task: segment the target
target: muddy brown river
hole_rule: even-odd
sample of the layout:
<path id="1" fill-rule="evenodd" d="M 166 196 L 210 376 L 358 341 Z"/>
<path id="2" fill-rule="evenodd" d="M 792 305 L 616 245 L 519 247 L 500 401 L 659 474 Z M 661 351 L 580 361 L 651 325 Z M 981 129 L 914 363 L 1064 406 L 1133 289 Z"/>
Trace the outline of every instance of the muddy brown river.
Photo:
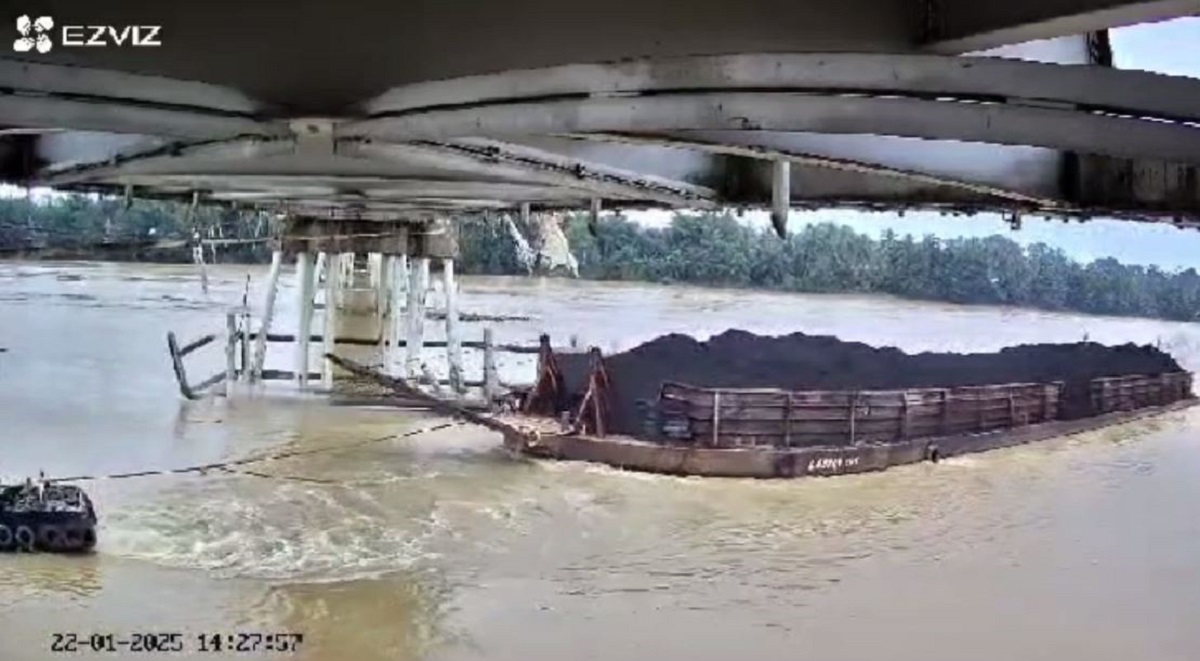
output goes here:
<path id="1" fill-rule="evenodd" d="M 867 475 L 789 482 L 709 481 L 628 474 L 590 465 L 531 463 L 508 458 L 492 433 L 463 428 L 279 461 L 261 469 L 273 477 L 214 474 L 87 482 L 101 516 L 99 551 L 90 557 L 0 555 L 0 659 L 161 658 L 352 660 L 586 659 L 990 661 L 1109 660 L 1196 661 L 1200 654 L 1200 412 L 1194 411 L 1042 444 Z M 217 267 L 208 297 L 189 266 L 0 263 L 0 387 L 0 476 L 104 474 L 214 462 L 279 449 L 348 445 L 431 424 L 419 414 L 338 407 L 292 394 L 286 384 L 225 400 L 183 402 L 173 380 L 163 338 L 172 329 L 186 340 L 223 329 L 223 309 L 240 301 L 247 271 L 261 285 L 265 268 Z M 1028 341 L 1160 342 L 1190 369 L 1200 367 L 1200 332 L 1192 325 L 838 296 L 808 296 L 642 285 L 514 279 L 465 279 L 461 309 L 474 313 L 529 315 L 534 321 L 495 324 L 500 341 L 532 342 L 541 330 L 613 351 L 672 330 L 706 335 L 734 327 L 773 334 L 799 330 L 913 350 L 988 350 Z M 52 653 L 55 633 L 130 635 L 184 633 L 183 654 Z M 303 633 L 299 652 L 200 653 L 196 636 L 238 632 Z M 188 364 L 200 378 L 224 364 L 216 345 Z M 295 329 L 291 288 L 282 291 L 281 331 Z M 291 369 L 290 346 L 273 350 L 267 367 Z M 505 363 L 505 378 L 531 380 L 531 365 Z"/>

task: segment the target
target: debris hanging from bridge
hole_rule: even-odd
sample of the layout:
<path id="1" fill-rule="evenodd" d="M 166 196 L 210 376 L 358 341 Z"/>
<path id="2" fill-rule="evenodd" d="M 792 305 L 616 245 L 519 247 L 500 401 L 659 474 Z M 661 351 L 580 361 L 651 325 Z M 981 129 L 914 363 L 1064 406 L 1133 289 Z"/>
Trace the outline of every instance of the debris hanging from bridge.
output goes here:
<path id="1" fill-rule="evenodd" d="M 663 336 L 622 353 L 605 357 L 604 362 L 613 390 L 609 423 L 611 432 L 639 436 L 642 432 L 638 400 L 656 400 L 661 384 L 671 381 L 708 388 L 776 388 L 786 390 L 867 390 L 946 387 L 1018 383 L 1064 382 L 1061 418 L 1074 419 L 1092 415 L 1089 381 L 1101 377 L 1168 373 L 1182 369 L 1170 355 L 1151 346 L 1126 345 L 1111 347 L 1094 343 L 1020 345 L 992 353 L 963 354 L 945 353 L 907 354 L 894 347 L 878 348 L 829 336 L 812 336 L 801 333 L 775 337 L 761 336 L 741 330 L 729 330 L 704 342 L 679 333 Z M 559 354 L 557 358 L 567 387 L 575 394 L 586 388 L 589 360 L 587 354 Z"/>
<path id="2" fill-rule="evenodd" d="M 536 219 L 530 222 L 531 227 L 526 228 L 530 231 L 536 250 L 520 231 L 511 216 L 505 216 L 504 222 L 514 243 L 518 261 L 530 275 L 564 273 L 576 279 L 579 275 L 578 259 L 572 254 L 569 242 L 563 230 L 563 218 L 558 214 L 540 214 Z"/>

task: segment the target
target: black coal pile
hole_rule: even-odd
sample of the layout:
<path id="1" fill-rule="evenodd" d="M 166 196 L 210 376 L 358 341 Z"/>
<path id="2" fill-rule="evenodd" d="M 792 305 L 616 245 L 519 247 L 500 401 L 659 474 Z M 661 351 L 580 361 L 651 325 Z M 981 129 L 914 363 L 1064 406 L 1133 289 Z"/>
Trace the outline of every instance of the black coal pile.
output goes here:
<path id="1" fill-rule="evenodd" d="M 1126 345 L 1111 347 L 1095 343 L 1020 345 L 989 354 L 926 353 L 910 355 L 892 347 L 878 348 L 856 342 L 845 342 L 830 336 L 811 336 L 799 333 L 774 338 L 732 329 L 703 342 L 681 334 L 666 335 L 619 354 L 605 357 L 605 364 L 614 390 L 611 426 L 616 433 L 636 435 L 642 430 L 637 400 L 656 400 L 662 382 L 673 381 L 700 387 L 777 388 L 792 390 L 862 390 L 1002 384 L 1065 382 L 1062 417 L 1070 419 L 1092 415 L 1088 382 L 1098 377 L 1175 372 L 1182 369 L 1171 356 L 1151 346 Z M 559 355 L 559 365 L 574 378 L 566 379 L 571 389 L 586 387 L 587 355 Z"/>

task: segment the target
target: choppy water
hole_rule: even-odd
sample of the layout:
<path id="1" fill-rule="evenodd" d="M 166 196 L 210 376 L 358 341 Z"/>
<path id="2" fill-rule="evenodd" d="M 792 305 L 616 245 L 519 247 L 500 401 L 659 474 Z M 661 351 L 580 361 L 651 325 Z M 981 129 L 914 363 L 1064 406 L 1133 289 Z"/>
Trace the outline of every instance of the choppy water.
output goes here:
<path id="1" fill-rule="evenodd" d="M 89 485 L 102 517 L 99 552 L 92 558 L 0 556 L 0 660 L 89 657 L 49 652 L 53 632 L 188 632 L 201 632 L 294 631 L 306 636 L 299 655 L 241 654 L 229 658 L 378 659 L 865 659 L 946 661 L 1074 658 L 1184 660 L 1200 659 L 1200 466 L 1200 413 L 1187 413 L 1039 445 L 862 476 L 790 482 L 709 481 L 626 474 L 595 466 L 517 462 L 499 452 L 494 434 L 462 428 L 273 463 L 264 472 L 326 483 L 220 474 L 101 482 Z M 222 310 L 240 300 L 247 267 L 219 268 L 207 298 L 187 267 L 0 263 L 0 373 L 0 475 L 96 473 L 192 465 L 276 449 L 358 443 L 431 423 L 413 414 L 345 409 L 285 394 L 185 403 L 175 388 L 164 347 L 167 329 L 188 339 L 223 328 Z M 670 330 L 706 334 L 734 327 L 773 333 L 800 330 L 914 350 L 987 350 L 1025 341 L 1161 341 L 1193 370 L 1200 358 L 1200 335 L 1190 325 L 830 296 L 803 296 L 562 281 L 468 279 L 461 307 L 468 312 L 533 316 L 535 321 L 496 325 L 500 341 L 530 342 L 541 330 L 617 350 Z M 215 345 L 188 367 L 199 377 L 219 368 L 223 358 Z M 528 360 L 505 364 L 507 378 L 530 378 Z M 290 370 L 290 347 L 273 350 L 270 365 Z M 281 325 L 291 331 L 291 290 L 286 290 Z"/>

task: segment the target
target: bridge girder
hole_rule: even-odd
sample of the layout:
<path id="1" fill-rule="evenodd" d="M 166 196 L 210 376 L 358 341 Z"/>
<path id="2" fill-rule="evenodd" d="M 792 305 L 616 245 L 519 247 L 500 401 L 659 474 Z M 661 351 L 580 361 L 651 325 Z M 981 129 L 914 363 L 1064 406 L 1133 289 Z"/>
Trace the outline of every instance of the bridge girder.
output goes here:
<path id="1" fill-rule="evenodd" d="M 778 161 L 788 161 L 791 206 L 928 207 L 1074 215 L 1108 215 L 1200 225 L 1200 81 L 1092 66 L 927 54 L 1002 44 L 1015 36 L 1045 36 L 1200 10 L 1200 1 L 1059 0 L 998 5 L 955 0 L 855 0 L 874 20 L 863 20 L 850 6 L 751 0 L 735 12 L 708 0 L 673 15 L 671 27 L 631 19 L 670 12 L 664 0 L 549 8 L 529 0 L 456 7 L 430 1 L 391 3 L 355 27 L 368 36 L 390 17 L 410 19 L 390 26 L 411 39 L 353 41 L 335 50 L 297 47 L 308 34 L 341 26 L 359 3 L 296 10 L 287 30 L 269 31 L 266 9 L 229 4 L 219 26 L 192 2 L 171 16 L 122 0 L 101 7 L 74 2 L 34 3 L 29 7 L 81 23 L 164 24 L 164 47 L 152 51 L 115 48 L 0 59 L 0 179 L 24 183 L 186 197 L 199 189 L 208 200 L 279 204 L 304 213 L 377 218 L 533 206 L 541 208 L 636 207 L 769 206 Z M 469 49 L 435 48 L 427 35 L 443 27 L 473 40 Z M 505 22 L 538 16 L 516 46 Z M 793 52 L 745 52 L 751 43 Z M 604 63 L 595 60 L 632 54 L 651 56 Z M 624 8 L 623 30 L 606 30 Z M 294 59 L 284 68 L 271 67 L 284 52 Z M 218 46 L 200 47 L 201 34 Z"/>

